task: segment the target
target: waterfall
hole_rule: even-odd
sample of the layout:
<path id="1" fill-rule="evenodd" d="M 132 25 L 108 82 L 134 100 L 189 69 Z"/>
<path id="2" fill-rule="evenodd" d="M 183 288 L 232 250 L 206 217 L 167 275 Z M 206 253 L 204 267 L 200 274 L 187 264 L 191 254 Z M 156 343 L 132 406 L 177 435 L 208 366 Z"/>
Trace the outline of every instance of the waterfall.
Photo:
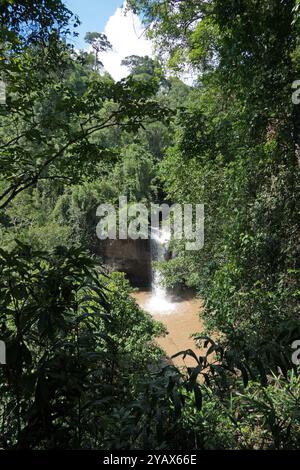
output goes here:
<path id="1" fill-rule="evenodd" d="M 163 284 L 163 275 L 157 268 L 153 266 L 153 261 L 163 261 L 167 252 L 170 239 L 170 232 L 164 229 L 157 229 L 151 228 L 151 247 L 152 269 L 152 294 L 147 304 L 147 308 L 151 313 L 162 314 L 172 313 L 175 308 L 175 304 L 168 298 L 167 291 Z"/>

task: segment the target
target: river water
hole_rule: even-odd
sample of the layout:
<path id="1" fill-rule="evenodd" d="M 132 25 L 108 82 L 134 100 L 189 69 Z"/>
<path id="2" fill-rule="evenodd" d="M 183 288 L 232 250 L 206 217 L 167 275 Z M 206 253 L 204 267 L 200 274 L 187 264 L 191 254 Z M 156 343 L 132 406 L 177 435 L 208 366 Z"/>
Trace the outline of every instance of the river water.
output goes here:
<path id="1" fill-rule="evenodd" d="M 140 291 L 133 294 L 139 306 L 150 313 L 154 318 L 162 323 L 166 326 L 168 333 L 165 337 L 158 338 L 157 342 L 166 353 L 167 356 L 170 357 L 178 352 L 182 350 L 190 349 L 194 350 L 197 355 L 201 351 L 195 347 L 195 343 L 191 337 L 192 334 L 203 331 L 203 326 L 199 318 L 199 314 L 201 310 L 201 301 L 196 298 L 183 298 L 173 302 L 171 311 L 165 310 L 165 304 L 163 312 L 149 310 L 149 304 L 151 307 L 151 302 L 152 292 Z M 184 362 L 181 358 L 176 358 L 172 361 L 178 366 L 195 366 L 195 361 L 191 358 L 187 357 Z"/>

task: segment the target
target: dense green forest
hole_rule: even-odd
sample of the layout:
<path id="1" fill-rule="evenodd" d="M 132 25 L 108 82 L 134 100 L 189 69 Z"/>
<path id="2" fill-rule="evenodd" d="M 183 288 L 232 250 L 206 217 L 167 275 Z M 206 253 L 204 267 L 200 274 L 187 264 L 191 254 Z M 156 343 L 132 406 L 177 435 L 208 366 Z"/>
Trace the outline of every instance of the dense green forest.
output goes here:
<path id="1" fill-rule="evenodd" d="M 91 32 L 85 37 L 93 52 L 77 51 L 71 44 L 80 20 L 59 0 L 0 0 L 0 78 L 5 84 L 6 102 L 0 106 L 0 339 L 6 345 L 6 364 L 0 365 L 0 448 L 7 449 L 293 449 L 300 448 L 300 356 L 292 345 L 300 339 L 299 284 L 300 261 L 299 218 L 300 107 L 293 99 L 293 83 L 300 78 L 300 0 L 130 0 L 126 7 L 141 15 L 149 36 L 156 44 L 157 58 L 131 56 L 123 60 L 131 74 L 117 83 L 103 68 L 100 55 L 111 47 L 105 35 Z M 120 195 L 127 195 L 129 202 L 205 204 L 205 244 L 201 251 L 186 251 L 183 241 L 172 241 L 173 258 L 159 265 L 169 289 L 192 288 L 205 303 L 201 315 L 206 329 L 194 339 L 207 352 L 177 351 L 182 355 L 192 355 L 196 365 L 182 370 L 166 362 L 155 340 L 165 332 L 164 327 L 138 306 L 130 295 L 132 288 L 122 272 L 108 274 L 97 251 L 96 210 L 100 203 L 118 204 Z M 193 70 L 194 84 L 189 86 L 181 79 L 185 70 Z"/>

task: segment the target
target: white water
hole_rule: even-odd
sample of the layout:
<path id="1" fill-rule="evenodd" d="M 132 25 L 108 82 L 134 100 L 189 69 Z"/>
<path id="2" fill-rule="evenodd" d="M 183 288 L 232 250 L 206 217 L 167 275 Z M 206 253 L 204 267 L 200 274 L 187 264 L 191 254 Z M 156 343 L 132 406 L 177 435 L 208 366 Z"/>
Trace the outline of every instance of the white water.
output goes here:
<path id="1" fill-rule="evenodd" d="M 144 307 L 153 314 L 172 314 L 176 308 L 176 304 L 174 304 L 168 296 L 166 288 L 163 285 L 163 277 L 160 271 L 153 266 L 152 277 L 152 293 L 150 299 Z M 152 261 L 164 261 L 170 239 L 170 232 L 162 229 L 152 230 L 151 235 L 151 253 Z"/>

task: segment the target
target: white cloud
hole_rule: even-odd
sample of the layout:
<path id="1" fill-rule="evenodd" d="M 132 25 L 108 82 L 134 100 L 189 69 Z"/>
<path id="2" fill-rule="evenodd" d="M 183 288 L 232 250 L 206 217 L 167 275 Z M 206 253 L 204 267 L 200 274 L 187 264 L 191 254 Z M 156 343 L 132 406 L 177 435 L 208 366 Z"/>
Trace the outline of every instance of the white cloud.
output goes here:
<path id="1" fill-rule="evenodd" d="M 101 60 L 105 68 L 116 81 L 127 76 L 129 72 L 127 68 L 121 65 L 121 61 L 126 57 L 132 55 L 147 56 L 153 56 L 153 47 L 151 41 L 145 37 L 144 28 L 139 17 L 131 12 L 124 13 L 124 8 L 118 8 L 112 17 L 110 17 L 105 27 L 104 32 L 113 47 L 113 50 L 107 53 L 101 55 Z"/>

